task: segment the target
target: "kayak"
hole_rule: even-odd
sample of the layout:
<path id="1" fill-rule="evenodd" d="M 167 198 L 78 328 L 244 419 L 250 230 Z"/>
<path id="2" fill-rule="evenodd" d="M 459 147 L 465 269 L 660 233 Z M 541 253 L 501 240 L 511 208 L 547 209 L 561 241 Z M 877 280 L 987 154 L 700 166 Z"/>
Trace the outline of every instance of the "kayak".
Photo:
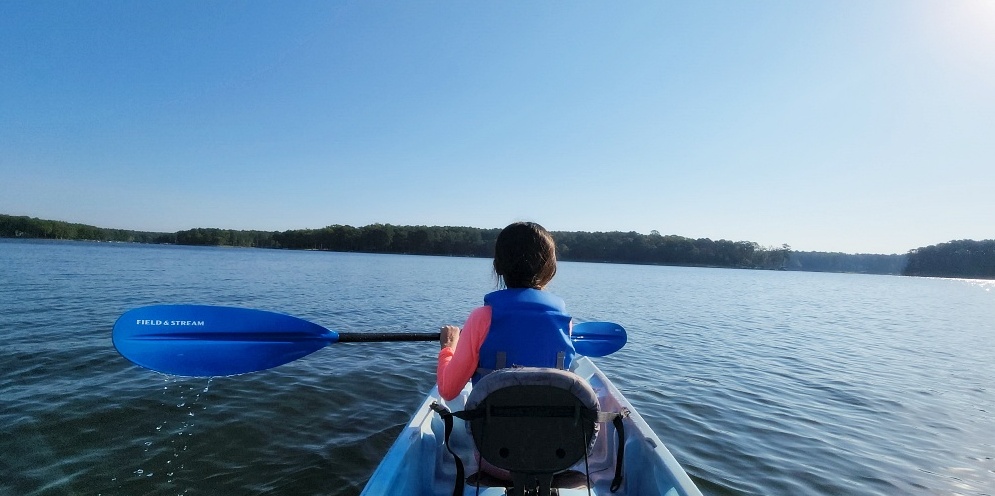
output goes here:
<path id="1" fill-rule="evenodd" d="M 628 413 L 621 419 L 624 426 L 624 459 L 621 486 L 614 493 L 610 490 L 615 474 L 617 440 L 612 422 L 602 423 L 586 464 L 592 488 L 559 489 L 560 496 L 583 495 L 632 495 L 701 496 L 700 492 L 660 439 L 596 365 L 588 357 L 577 357 L 571 371 L 589 384 L 596 393 L 602 411 Z M 463 409 L 471 390 L 469 383 L 456 398 L 448 402 L 442 399 L 436 386 L 432 389 L 375 470 L 361 494 L 370 496 L 391 494 L 448 496 L 453 494 L 457 476 L 455 458 L 446 448 L 444 422 L 432 407 L 435 403 L 455 412 Z M 478 471 L 472 441 L 461 420 L 456 419 L 448 445 L 462 460 L 466 467 L 466 475 Z M 461 481 L 466 495 L 500 496 L 505 494 L 504 487 L 487 487 Z"/>

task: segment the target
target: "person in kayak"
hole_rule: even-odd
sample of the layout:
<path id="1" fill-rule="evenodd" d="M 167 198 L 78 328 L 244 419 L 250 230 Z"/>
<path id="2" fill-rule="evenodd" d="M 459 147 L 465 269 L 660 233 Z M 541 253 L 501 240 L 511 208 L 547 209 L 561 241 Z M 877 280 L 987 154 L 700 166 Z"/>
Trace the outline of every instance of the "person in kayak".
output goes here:
<path id="1" fill-rule="evenodd" d="M 555 244 L 550 233 L 539 224 L 531 222 L 518 222 L 503 228 L 496 241 L 493 269 L 505 288 L 485 295 L 484 306 L 473 309 L 462 328 L 447 324 L 440 329 L 441 350 L 438 356 L 437 379 L 440 395 L 447 400 L 455 398 L 471 378 L 474 382 L 488 372 L 505 367 L 522 366 L 568 369 L 576 354 L 570 337 L 571 317 L 566 313 L 563 300 L 543 290 L 556 274 Z"/>

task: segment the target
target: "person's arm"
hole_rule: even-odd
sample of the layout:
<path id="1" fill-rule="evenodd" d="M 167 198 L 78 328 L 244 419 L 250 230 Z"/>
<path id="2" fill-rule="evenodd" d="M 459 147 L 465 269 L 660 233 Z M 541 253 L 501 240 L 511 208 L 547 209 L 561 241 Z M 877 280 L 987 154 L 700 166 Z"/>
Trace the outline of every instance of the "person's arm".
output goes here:
<path id="1" fill-rule="evenodd" d="M 470 314 L 462 330 L 456 337 L 456 342 L 454 346 L 448 346 L 444 344 L 438 356 L 437 379 L 440 395 L 446 400 L 451 400 L 457 396 L 476 371 L 479 360 L 479 349 L 487 335 L 489 329 L 491 317 L 491 307 L 485 306 L 476 309 Z"/>

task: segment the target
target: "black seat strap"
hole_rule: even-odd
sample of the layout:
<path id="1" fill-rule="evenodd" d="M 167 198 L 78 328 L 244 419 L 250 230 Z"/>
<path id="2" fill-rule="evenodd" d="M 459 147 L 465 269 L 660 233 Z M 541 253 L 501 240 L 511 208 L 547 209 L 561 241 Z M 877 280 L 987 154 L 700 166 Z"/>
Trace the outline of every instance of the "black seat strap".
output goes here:
<path id="1" fill-rule="evenodd" d="M 446 447 L 450 454 L 454 457 L 456 466 L 456 481 L 454 485 L 453 496 L 463 496 L 463 490 L 464 488 L 463 481 L 465 477 L 465 469 L 461 459 L 452 449 L 450 445 L 450 438 L 453 428 L 454 421 L 453 420 L 454 414 L 447 408 L 442 406 L 434 402 L 429 407 L 434 411 L 438 413 L 444 422 L 445 429 L 444 440 Z"/>
<path id="2" fill-rule="evenodd" d="M 597 412 L 594 418 L 597 422 L 606 422 L 610 420 L 615 428 L 617 441 L 617 448 L 615 468 L 615 473 L 610 488 L 611 492 L 615 492 L 620 488 L 623 481 L 624 459 L 624 449 L 625 437 L 623 420 L 629 415 L 629 410 L 624 408 L 619 412 Z"/>
<path id="3" fill-rule="evenodd" d="M 625 440 L 623 418 L 628 415 L 628 411 L 623 409 L 622 413 L 616 413 L 612 422 L 615 428 L 617 436 L 617 449 L 615 474 L 610 487 L 610 491 L 614 493 L 621 487 L 623 476 L 624 452 L 624 448 Z"/>

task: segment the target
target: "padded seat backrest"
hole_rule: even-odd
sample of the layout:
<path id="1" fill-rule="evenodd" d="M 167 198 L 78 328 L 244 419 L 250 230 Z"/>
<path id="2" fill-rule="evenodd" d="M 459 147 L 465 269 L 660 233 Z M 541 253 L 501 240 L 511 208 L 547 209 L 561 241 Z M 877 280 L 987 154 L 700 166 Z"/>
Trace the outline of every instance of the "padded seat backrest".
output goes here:
<path id="1" fill-rule="evenodd" d="M 480 456 L 490 464 L 513 473 L 535 475 L 550 475 L 566 469 L 584 458 L 594 440 L 597 424 L 598 402 L 596 394 L 586 382 L 574 374 L 563 370 L 539 368 L 512 368 L 498 370 L 487 375 L 475 384 L 466 404 L 466 410 L 475 410 L 480 413 L 469 420 L 470 429 Z"/>

